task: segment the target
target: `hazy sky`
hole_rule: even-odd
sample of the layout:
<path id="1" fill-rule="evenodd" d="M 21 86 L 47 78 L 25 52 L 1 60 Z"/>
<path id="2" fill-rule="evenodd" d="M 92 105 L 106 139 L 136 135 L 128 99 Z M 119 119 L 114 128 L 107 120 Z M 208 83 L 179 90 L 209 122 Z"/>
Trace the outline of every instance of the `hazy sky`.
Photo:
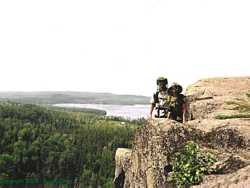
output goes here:
<path id="1" fill-rule="evenodd" d="M 155 79 L 159 76 L 167 76 L 170 82 L 176 81 L 185 86 L 205 77 L 224 76 L 250 76 L 250 0 L 244 0 L 151 0 L 39 0 L 0 0 L 0 64 L 1 68 L 0 81 L 0 91 L 27 91 L 56 90 L 109 92 L 121 94 L 137 94 L 150 95 L 155 89 Z"/>

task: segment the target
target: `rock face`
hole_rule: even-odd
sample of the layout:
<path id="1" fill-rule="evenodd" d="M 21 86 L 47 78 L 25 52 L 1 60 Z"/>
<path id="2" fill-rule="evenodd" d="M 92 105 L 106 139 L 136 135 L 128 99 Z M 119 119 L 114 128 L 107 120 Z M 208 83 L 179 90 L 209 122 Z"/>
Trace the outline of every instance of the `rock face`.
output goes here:
<path id="1" fill-rule="evenodd" d="M 186 95 L 189 99 L 189 115 L 190 115 L 189 119 L 212 118 L 221 113 L 226 114 L 234 114 L 235 112 L 225 102 L 234 100 L 240 98 L 244 98 L 246 93 L 250 90 L 250 77 L 237 77 L 235 78 L 213 78 L 205 79 L 201 80 L 190 86 L 186 90 Z"/>
<path id="2" fill-rule="evenodd" d="M 134 146 L 132 150 L 131 157 L 131 163 L 128 169 L 125 174 L 125 182 L 124 187 L 163 187 L 167 185 L 166 178 L 164 174 L 164 167 L 169 164 L 169 158 L 174 151 L 178 148 L 184 145 L 186 141 L 190 140 L 192 136 L 188 130 L 179 123 L 171 120 L 161 119 L 157 119 L 155 120 L 150 120 L 146 126 L 142 128 L 136 133 L 134 141 Z"/>
<path id="3" fill-rule="evenodd" d="M 127 171 L 130 166 L 131 150 L 132 149 L 122 148 L 118 148 L 116 151 L 115 157 L 116 165 L 115 174 L 114 183 L 118 185 L 124 184 L 124 176 L 125 171 Z"/>
<path id="4" fill-rule="evenodd" d="M 154 119 L 148 120 L 147 124 L 140 128 L 136 133 L 134 138 L 133 147 L 131 150 L 119 148 L 116 153 L 116 181 L 120 173 L 124 173 L 123 182 L 115 187 L 138 188 L 155 188 L 176 187 L 167 181 L 167 177 L 164 173 L 164 169 L 170 162 L 171 156 L 188 141 L 192 140 L 198 143 L 204 151 L 209 151 L 216 155 L 219 160 L 215 165 L 221 169 L 221 174 L 217 174 L 206 176 L 201 184 L 193 187 L 250 187 L 250 119 L 231 119 L 221 120 L 215 119 L 216 115 L 221 113 L 226 114 L 234 114 L 236 112 L 225 105 L 225 101 L 243 98 L 245 94 L 250 88 L 250 77 L 244 77 L 240 78 L 217 78 L 201 80 L 187 88 L 186 94 L 189 100 L 189 115 L 190 121 L 184 124 L 168 119 Z"/>

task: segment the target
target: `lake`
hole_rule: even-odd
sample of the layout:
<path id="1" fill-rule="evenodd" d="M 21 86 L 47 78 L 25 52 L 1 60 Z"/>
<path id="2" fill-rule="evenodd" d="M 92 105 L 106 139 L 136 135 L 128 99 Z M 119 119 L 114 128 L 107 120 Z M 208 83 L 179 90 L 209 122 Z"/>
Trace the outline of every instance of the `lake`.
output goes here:
<path id="1" fill-rule="evenodd" d="M 107 114 L 105 115 L 110 116 L 117 116 L 130 119 L 146 118 L 149 116 L 150 106 L 151 105 L 115 105 L 97 104 L 71 104 L 68 103 L 64 104 L 54 104 L 53 106 L 61 107 L 78 108 L 89 108 L 102 110 L 106 111 Z"/>

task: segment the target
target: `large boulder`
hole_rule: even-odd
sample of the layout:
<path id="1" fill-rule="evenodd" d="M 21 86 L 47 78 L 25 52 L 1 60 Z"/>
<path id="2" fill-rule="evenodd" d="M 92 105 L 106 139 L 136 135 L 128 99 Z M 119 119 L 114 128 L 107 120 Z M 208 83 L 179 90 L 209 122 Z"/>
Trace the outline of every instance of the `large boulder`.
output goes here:
<path id="1" fill-rule="evenodd" d="M 188 97 L 189 105 L 189 111 L 190 119 L 196 119 L 213 118 L 220 114 L 234 114 L 235 112 L 231 107 L 231 106 L 226 104 L 226 102 L 233 101 L 240 98 L 244 98 L 246 93 L 250 90 L 250 77 L 230 77 L 228 78 L 214 78 L 204 79 L 200 80 L 194 84 L 190 85 L 186 90 L 186 96 Z"/>
<path id="2" fill-rule="evenodd" d="M 124 183 L 125 177 L 125 173 L 128 169 L 130 165 L 131 151 L 131 149 L 123 148 L 119 148 L 116 150 L 115 159 L 116 165 L 115 172 L 115 176 L 113 182 L 114 180 L 115 187 L 122 187 Z"/>
<path id="3" fill-rule="evenodd" d="M 250 148 L 249 141 L 249 136 L 245 133 L 244 129 L 240 129 L 236 130 L 235 127 L 224 127 L 219 125 L 217 130 L 212 128 L 207 130 L 199 129 L 196 127 L 189 124 L 183 124 L 167 119 L 155 119 L 148 121 L 148 123 L 137 132 L 134 139 L 134 143 L 130 157 L 123 165 L 127 166 L 125 170 L 125 178 L 124 187 L 141 188 L 139 187 L 152 188 L 174 187 L 167 181 L 167 177 L 164 173 L 164 169 L 170 162 L 170 157 L 189 140 L 194 140 L 200 144 L 205 151 L 206 149 L 213 152 L 220 160 L 220 169 L 228 169 L 223 171 L 223 173 L 228 172 L 233 169 L 235 171 L 244 167 L 248 164 L 250 157 L 249 152 Z M 220 136 L 220 139 L 214 141 L 213 139 L 217 136 L 211 137 L 216 134 L 218 130 L 218 134 L 224 131 Z M 232 182 L 243 179 L 241 175 Z M 222 176 L 227 180 L 228 176 L 223 174 Z M 216 182 L 216 180 L 218 175 L 214 177 L 213 181 Z M 233 160 L 227 160 L 233 157 Z"/>
<path id="4" fill-rule="evenodd" d="M 192 186 L 194 188 L 212 188 L 210 187 L 217 188 L 249 188 L 250 186 L 250 165 L 248 165 L 245 167 L 240 169 L 235 171 L 235 172 L 219 175 L 211 175 L 206 177 L 202 185 Z"/>
<path id="5" fill-rule="evenodd" d="M 182 146 L 187 140 L 189 140 L 191 135 L 186 128 L 179 123 L 171 120 L 161 119 L 152 119 L 143 127 L 136 133 L 133 146 L 130 160 L 131 162 L 130 166 L 125 173 L 125 182 L 124 187 L 131 187 L 136 188 L 143 187 L 162 187 L 167 184 L 166 177 L 164 174 L 164 167 L 169 164 L 169 158 L 172 153 L 178 148 Z"/>

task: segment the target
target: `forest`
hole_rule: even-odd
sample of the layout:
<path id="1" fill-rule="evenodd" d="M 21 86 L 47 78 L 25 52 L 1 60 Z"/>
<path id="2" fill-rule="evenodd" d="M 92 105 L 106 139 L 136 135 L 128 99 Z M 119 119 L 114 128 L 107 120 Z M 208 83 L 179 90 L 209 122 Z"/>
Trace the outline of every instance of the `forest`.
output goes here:
<path id="1" fill-rule="evenodd" d="M 111 187 L 115 168 L 115 160 L 114 162 L 115 150 L 119 147 L 131 147 L 134 130 L 140 126 L 141 121 L 130 121 L 119 118 L 106 117 L 99 114 L 90 113 L 82 111 L 63 110 L 55 108 L 42 107 L 32 104 L 22 104 L 14 102 L 0 102 L 0 186 L 12 185 L 12 187 L 16 185 L 20 186 L 26 184 L 36 185 L 41 184 L 44 186 L 53 184 L 65 187 Z"/>

